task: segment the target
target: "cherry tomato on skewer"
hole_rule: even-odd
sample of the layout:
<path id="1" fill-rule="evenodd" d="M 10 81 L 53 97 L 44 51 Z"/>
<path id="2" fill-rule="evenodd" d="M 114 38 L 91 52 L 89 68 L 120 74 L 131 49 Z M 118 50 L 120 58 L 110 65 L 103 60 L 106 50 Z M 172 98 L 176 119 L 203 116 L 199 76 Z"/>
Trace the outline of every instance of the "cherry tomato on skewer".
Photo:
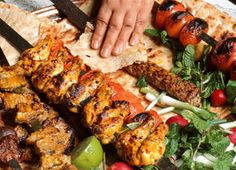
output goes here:
<path id="1" fill-rule="evenodd" d="M 224 40 L 222 41 L 217 44 L 213 52 L 212 51 L 211 59 L 211 63 L 219 69 L 219 70 L 223 71 L 228 72 L 230 71 L 234 63 L 235 61 L 236 63 L 236 37 L 231 37 Z"/>
<path id="2" fill-rule="evenodd" d="M 208 23 L 205 21 L 199 18 L 194 18 L 194 19 L 189 22 L 189 23 L 184 25 L 184 26 L 180 32 L 180 34 L 179 39 L 182 44 L 183 45 L 185 46 L 190 44 L 195 45 L 197 44 L 202 40 L 197 36 L 203 32 L 207 33 L 208 29 Z"/>
<path id="3" fill-rule="evenodd" d="M 194 18 L 190 13 L 181 11 L 177 11 L 179 12 L 176 12 L 168 17 L 166 21 L 166 30 L 169 36 L 173 38 L 179 38 L 179 36 L 180 32 L 184 25 L 189 23 Z"/>
<path id="4" fill-rule="evenodd" d="M 156 22 L 157 26 L 159 29 L 163 29 L 165 28 L 165 24 L 168 17 L 172 14 L 178 11 L 186 11 L 186 10 L 183 4 L 179 2 L 175 1 L 169 1 L 167 0 L 165 1 L 158 7 L 156 15 Z"/>

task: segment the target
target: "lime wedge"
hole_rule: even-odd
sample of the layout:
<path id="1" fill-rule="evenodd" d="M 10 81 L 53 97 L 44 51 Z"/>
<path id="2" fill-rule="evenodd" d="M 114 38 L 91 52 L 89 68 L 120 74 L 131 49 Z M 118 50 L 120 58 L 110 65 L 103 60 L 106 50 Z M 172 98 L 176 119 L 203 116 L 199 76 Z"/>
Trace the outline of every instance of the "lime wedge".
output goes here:
<path id="1" fill-rule="evenodd" d="M 103 150 L 101 144 L 95 136 L 91 136 L 85 139 L 76 146 L 73 150 L 71 154 L 72 162 L 72 164 L 76 166 L 79 170 L 90 170 L 93 168 L 98 167 L 101 162 L 103 158 Z"/>

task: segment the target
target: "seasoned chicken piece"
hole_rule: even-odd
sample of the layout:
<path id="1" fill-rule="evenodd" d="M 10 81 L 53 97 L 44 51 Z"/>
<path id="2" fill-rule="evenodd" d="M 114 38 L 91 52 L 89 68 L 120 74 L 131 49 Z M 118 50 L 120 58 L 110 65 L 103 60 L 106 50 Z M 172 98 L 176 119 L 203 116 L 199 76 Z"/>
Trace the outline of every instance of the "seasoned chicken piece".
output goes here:
<path id="1" fill-rule="evenodd" d="M 39 98 L 33 93 L 26 93 L 20 94 L 7 92 L 5 93 L 0 93 L 0 109 L 9 110 L 14 109 L 18 106 L 17 105 L 24 103 L 28 103 L 29 104 L 33 102 L 39 101 Z"/>
<path id="2" fill-rule="evenodd" d="M 90 71 L 82 76 L 80 79 L 78 83 L 73 84 L 68 90 L 64 97 L 64 102 L 69 109 L 73 112 L 78 113 L 80 108 L 86 104 L 96 93 L 99 88 L 103 85 L 105 80 L 104 75 L 104 74 L 99 71 Z"/>
<path id="3" fill-rule="evenodd" d="M 104 111 L 109 109 L 110 101 L 110 99 L 112 95 L 112 91 L 110 87 L 106 84 L 104 84 L 99 90 L 97 94 L 84 106 L 83 111 L 83 122 L 85 126 L 90 127 L 97 121 L 98 117 L 98 115 L 102 113 Z"/>
<path id="4" fill-rule="evenodd" d="M 58 113 L 56 112 L 51 108 L 47 105 L 43 103 L 39 103 L 35 102 L 34 103 L 28 104 L 29 103 L 19 104 L 17 108 L 17 112 L 15 120 L 16 122 L 21 124 L 24 123 L 28 124 L 29 126 L 37 129 L 37 126 L 41 126 L 45 120 L 51 120 L 57 117 L 58 117 Z"/>
<path id="5" fill-rule="evenodd" d="M 63 71 L 64 67 L 63 62 L 59 59 L 54 59 L 45 62 L 40 65 L 40 66 L 36 71 L 32 73 L 32 75 L 31 79 L 33 84 L 35 88 L 41 92 L 45 87 L 45 84 L 52 79 L 53 76 L 55 76 Z"/>
<path id="6" fill-rule="evenodd" d="M 40 168 L 42 170 L 63 170 L 64 168 L 68 168 L 64 170 L 69 170 L 74 167 L 75 169 L 73 170 L 77 170 L 73 165 L 69 165 L 71 164 L 71 157 L 67 155 L 61 154 L 50 154 L 52 155 L 45 154 L 47 155 L 43 155 L 41 156 L 40 165 L 41 165 Z"/>
<path id="7" fill-rule="evenodd" d="M 42 128 L 30 134 L 30 136 L 26 139 L 26 143 L 35 145 L 36 150 L 41 154 L 46 154 L 50 155 L 55 154 L 63 154 L 67 152 L 71 148 L 73 140 L 74 140 L 74 133 L 73 129 L 70 128 L 68 124 L 66 124 L 63 120 L 59 118 L 60 119 L 56 119 L 50 120 L 45 122 Z"/>
<path id="8" fill-rule="evenodd" d="M 115 134 L 119 132 L 121 129 L 124 123 L 124 119 L 129 113 L 129 107 L 128 102 L 124 101 L 115 101 L 114 104 L 113 108 L 104 111 L 99 115 L 97 116 L 97 120 L 93 125 L 91 128 L 92 133 L 104 144 L 107 144 L 113 141 L 115 137 Z"/>
<path id="9" fill-rule="evenodd" d="M 59 74 L 50 79 L 46 84 L 43 90 L 43 91 L 47 96 L 50 101 L 54 103 L 62 103 L 63 98 L 65 94 L 71 86 L 72 84 L 77 83 L 80 76 L 81 71 L 83 71 L 85 70 L 85 66 L 82 62 L 78 57 L 73 57 L 64 62 L 64 70 Z"/>
<path id="10" fill-rule="evenodd" d="M 40 64 L 48 60 L 51 52 L 51 50 L 53 47 L 55 48 L 62 45 L 62 43 L 60 42 L 55 43 L 55 39 L 49 36 L 47 36 L 44 40 L 40 41 L 34 48 L 28 49 L 21 54 L 20 60 L 18 63 L 18 65 L 22 67 L 25 71 L 25 75 L 29 75 L 38 68 Z"/>
<path id="11" fill-rule="evenodd" d="M 24 74 L 24 70 L 22 68 L 15 66 L 11 67 L 3 67 L 5 68 L 0 67 L 0 90 L 3 91 L 12 91 L 17 88 L 25 86 L 29 85 L 28 84 L 27 80 L 25 78 Z"/>
<path id="12" fill-rule="evenodd" d="M 131 165 L 138 166 L 154 164 L 159 158 L 161 158 L 165 150 L 164 138 L 167 132 L 168 127 L 164 124 L 160 124 L 157 128 L 158 129 L 153 129 L 155 122 L 153 117 L 149 115 L 141 124 L 141 125 L 134 129 L 126 132 L 123 132 L 117 139 L 115 143 L 115 146 L 117 150 L 118 155 L 125 161 L 129 163 Z"/>

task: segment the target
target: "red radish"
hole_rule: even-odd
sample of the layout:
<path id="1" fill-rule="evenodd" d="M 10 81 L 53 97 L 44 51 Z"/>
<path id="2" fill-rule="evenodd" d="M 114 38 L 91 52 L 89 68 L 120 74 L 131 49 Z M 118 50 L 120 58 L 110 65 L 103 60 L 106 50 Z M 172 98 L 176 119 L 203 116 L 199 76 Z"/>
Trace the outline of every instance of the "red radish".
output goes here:
<path id="1" fill-rule="evenodd" d="M 115 163 L 108 168 L 107 170 L 132 170 L 134 169 L 127 164 L 123 162 L 117 162 Z"/>
<path id="2" fill-rule="evenodd" d="M 231 132 L 233 132 L 233 133 L 229 135 L 229 138 L 231 142 L 235 145 L 236 145 L 236 128 L 231 128 Z"/>
<path id="3" fill-rule="evenodd" d="M 184 127 L 188 125 L 190 123 L 188 121 L 181 116 L 180 115 L 176 115 L 171 117 L 165 122 L 169 125 L 173 124 L 171 123 L 176 123 L 182 127 Z"/>
<path id="4" fill-rule="evenodd" d="M 225 104 L 227 100 L 227 99 L 226 95 L 224 91 L 220 89 L 218 89 L 214 91 L 211 95 L 211 102 L 212 106 L 221 106 L 225 105 Z"/>

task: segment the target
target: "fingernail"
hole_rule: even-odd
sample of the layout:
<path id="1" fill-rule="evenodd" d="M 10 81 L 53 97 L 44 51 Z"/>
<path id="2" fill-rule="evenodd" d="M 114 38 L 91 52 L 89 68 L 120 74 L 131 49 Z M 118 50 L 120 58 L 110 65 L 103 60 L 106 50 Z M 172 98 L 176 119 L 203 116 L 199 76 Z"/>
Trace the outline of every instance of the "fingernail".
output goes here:
<path id="1" fill-rule="evenodd" d="M 132 46 L 138 44 L 139 42 L 139 37 L 137 35 L 133 37 L 132 38 L 130 42 L 130 43 Z"/>
<path id="2" fill-rule="evenodd" d="M 101 56 L 104 57 L 109 57 L 110 53 L 110 51 L 108 47 L 106 48 L 102 48 L 101 52 Z"/>
<path id="3" fill-rule="evenodd" d="M 99 48 L 99 44 L 98 40 L 92 40 L 92 48 L 96 48 L 95 49 Z"/>
<path id="4" fill-rule="evenodd" d="M 116 55 L 120 54 L 123 50 L 123 44 L 119 44 L 121 45 L 116 46 L 114 50 L 114 54 Z"/>

